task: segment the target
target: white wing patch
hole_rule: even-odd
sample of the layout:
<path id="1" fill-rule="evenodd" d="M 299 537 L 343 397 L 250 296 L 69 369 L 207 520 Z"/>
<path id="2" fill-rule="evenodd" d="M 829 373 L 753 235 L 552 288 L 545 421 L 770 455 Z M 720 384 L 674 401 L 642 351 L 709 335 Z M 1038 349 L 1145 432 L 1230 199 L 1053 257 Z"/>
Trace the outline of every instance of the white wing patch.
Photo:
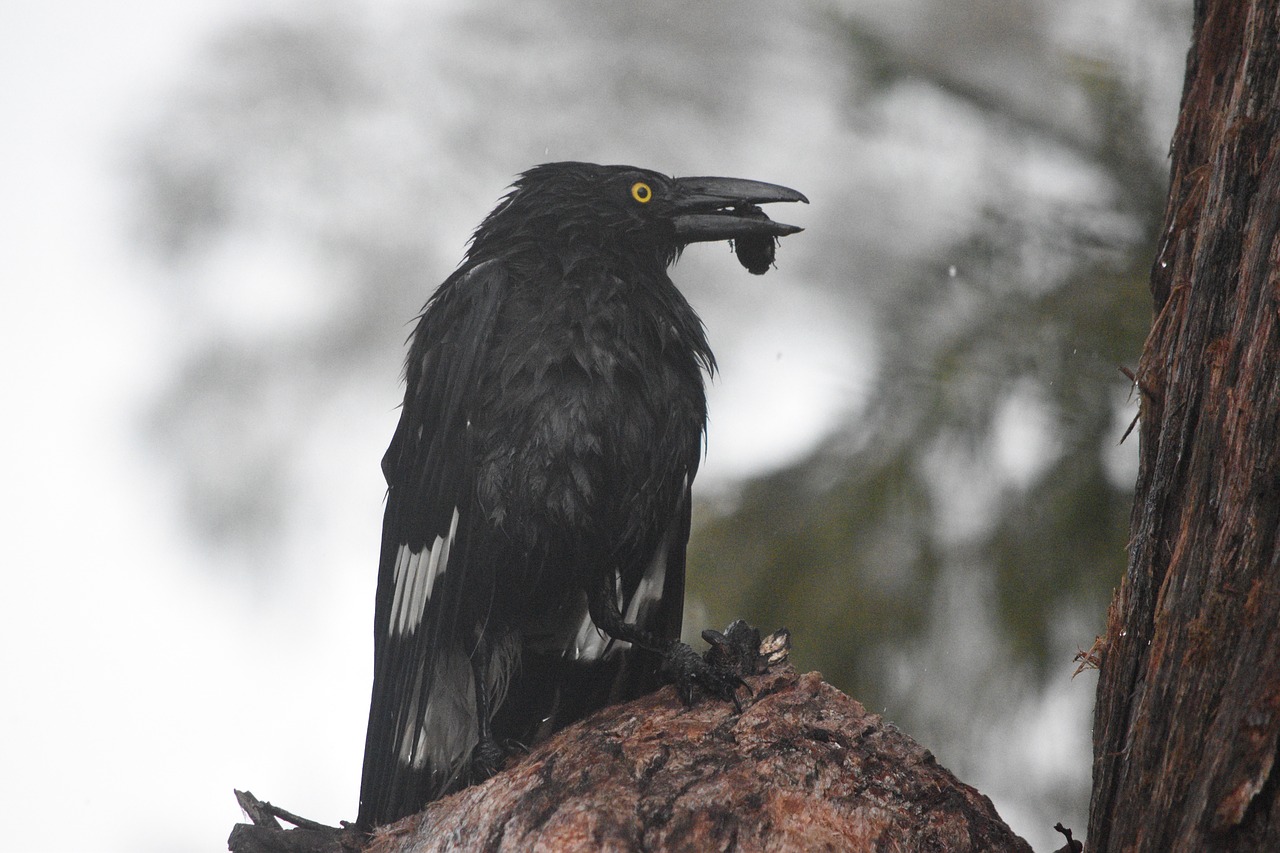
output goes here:
<path id="1" fill-rule="evenodd" d="M 669 538 L 669 533 L 660 542 L 654 556 L 642 577 L 623 615 L 625 622 L 636 624 L 644 614 L 661 601 L 665 584 Z M 631 643 L 607 637 L 593 622 L 588 609 L 584 614 L 570 650 L 570 658 L 574 660 L 597 660 L 610 657 L 629 648 Z M 621 597 L 621 578 L 619 573 L 615 578 Z"/>
<path id="2" fill-rule="evenodd" d="M 478 739 L 473 672 L 467 657 L 457 651 L 441 655 L 432 663 L 426 663 L 418 670 L 413 687 L 414 697 L 402 726 L 398 755 L 399 762 L 415 769 L 431 768 L 433 772 L 451 776 L 470 754 Z M 426 688 L 426 701 L 419 718 L 419 699 L 423 694 L 424 681 L 429 682 Z"/>
<path id="3" fill-rule="evenodd" d="M 436 536 L 431 545 L 414 554 L 408 544 L 402 544 L 397 551 L 394 574 L 394 588 L 388 634 L 401 635 L 415 631 L 422 621 L 426 605 L 436 582 L 446 571 L 450 550 L 456 536 L 460 512 L 455 508 L 452 515 L 449 531 L 445 536 Z"/>
<path id="4" fill-rule="evenodd" d="M 583 605 L 583 613 L 579 627 L 575 634 L 568 655 L 571 660 L 598 660 L 602 658 L 607 646 L 610 641 L 592 620 L 584 596 Z"/>
<path id="5" fill-rule="evenodd" d="M 641 579 L 624 615 L 624 621 L 635 624 L 639 621 L 641 614 L 660 602 L 663 594 L 667 564 L 668 542 L 669 536 L 664 536 L 654 557 Z"/>

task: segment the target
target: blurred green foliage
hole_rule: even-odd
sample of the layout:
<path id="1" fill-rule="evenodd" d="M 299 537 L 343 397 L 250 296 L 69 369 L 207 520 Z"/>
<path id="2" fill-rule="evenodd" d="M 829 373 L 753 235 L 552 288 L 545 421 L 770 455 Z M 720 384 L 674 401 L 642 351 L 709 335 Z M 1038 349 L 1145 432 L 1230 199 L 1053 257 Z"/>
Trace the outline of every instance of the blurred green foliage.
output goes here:
<path id="1" fill-rule="evenodd" d="M 406 323 L 457 261 L 468 234 L 519 169 L 551 159 L 631 162 L 680 174 L 739 174 L 795 185 L 812 197 L 758 299 L 743 298 L 745 273 L 728 258 L 689 253 L 674 276 L 703 314 L 723 360 L 792 300 L 840 323 L 868 358 L 869 390 L 858 400 L 859 365 L 810 365 L 849 416 L 803 459 L 735 486 L 700 478 L 690 561 L 688 631 L 739 619 L 795 630 L 795 659 L 904 726 L 960 775 L 1020 814 L 1034 844 L 1046 847 L 1054 819 L 1081 826 L 1088 788 L 1087 716 L 1092 680 L 1062 685 L 1076 647 L 1089 647 L 1122 574 L 1138 439 L 1118 444 L 1137 409 L 1121 367 L 1135 365 L 1149 321 L 1148 268 L 1156 252 L 1166 176 L 1164 156 L 1190 16 L 1186 0 L 905 0 L 901 2 L 736 0 L 732 16 L 716 3 L 477 0 L 474 4 L 401 3 L 382 8 L 288 5 L 224 31 L 143 129 L 135 152 L 138 235 L 169 272 L 162 294 L 176 343 L 169 383 L 155 398 L 147 444 L 170 456 L 194 527 L 214 543 L 242 544 L 255 571 L 270 575 L 283 540 L 318 561 L 307 494 L 334 488 L 315 468 L 341 454 L 334 445 L 309 445 L 325 427 L 373 473 L 394 421 Z M 377 535 L 368 539 L 367 579 L 372 588 Z"/>
<path id="2" fill-rule="evenodd" d="M 920 79 L 974 108 L 1009 137 L 1064 149 L 1101 177 L 1105 194 L 1084 206 L 1073 201 L 1022 208 L 1018 198 L 986 210 L 971 230 L 940 251 L 905 268 L 875 303 L 883 362 L 867 404 L 805 460 L 744 484 L 733 497 L 699 505 L 690 555 L 692 589 L 717 624 L 742 616 L 765 628 L 783 624 L 797 628 L 795 659 L 875 707 L 894 705 L 887 650 L 928 632 L 946 569 L 987 575 L 1003 643 L 988 651 L 1014 670 L 1028 663 L 1041 675 L 1070 666 L 1058 625 L 1066 621 L 1076 643 L 1087 649 L 1124 567 L 1133 472 L 1131 450 L 1118 445 L 1137 408 L 1120 367 L 1135 364 L 1151 317 L 1146 275 L 1155 252 L 1167 166 L 1154 150 L 1143 102 L 1112 66 L 1082 63 L 1073 81 L 1086 100 L 1090 131 L 1048 125 L 1040 114 L 1025 116 L 996 89 L 974 88 L 892 52 L 885 44 L 850 24 L 852 53 L 874 65 L 875 97 L 891 96 L 896 81 Z M 1001 444 L 1019 440 L 1029 443 L 1033 457 L 1007 469 L 999 460 Z M 1009 425 L 1030 421 L 1033 435 L 1010 435 Z"/>

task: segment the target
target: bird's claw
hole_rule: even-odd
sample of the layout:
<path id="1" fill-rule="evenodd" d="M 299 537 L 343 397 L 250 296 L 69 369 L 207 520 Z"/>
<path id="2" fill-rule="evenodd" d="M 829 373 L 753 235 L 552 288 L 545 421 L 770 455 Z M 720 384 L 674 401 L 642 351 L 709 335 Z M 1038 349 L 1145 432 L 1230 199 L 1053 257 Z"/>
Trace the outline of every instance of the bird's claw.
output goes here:
<path id="1" fill-rule="evenodd" d="M 508 756 L 508 751 L 494 739 L 490 737 L 481 739 L 472 750 L 470 769 L 471 782 L 475 784 L 486 780 L 496 774 Z"/>
<path id="2" fill-rule="evenodd" d="M 501 742 L 501 748 L 507 756 L 518 754 L 523 755 L 527 755 L 530 751 L 530 746 L 521 741 L 514 738 L 509 738 Z"/>
<path id="3" fill-rule="evenodd" d="M 712 697 L 733 702 L 738 711 L 743 710 L 738 694 L 739 689 L 746 689 L 750 696 L 750 688 L 737 672 L 728 667 L 700 656 L 687 644 L 676 642 L 667 653 L 663 665 L 663 670 L 674 682 L 678 693 L 686 706 L 691 706 L 694 702 L 696 688 Z"/>
<path id="4" fill-rule="evenodd" d="M 764 673 L 772 666 L 785 661 L 790 649 L 790 634 L 788 629 L 780 628 L 762 640 L 759 631 L 742 620 L 736 620 L 722 632 L 709 629 L 702 632 L 702 637 L 711 647 L 706 654 L 708 663 L 730 669 L 742 676 L 750 676 Z"/>
<path id="5" fill-rule="evenodd" d="M 742 620 L 735 620 L 723 632 L 707 629 L 700 634 L 710 647 L 702 657 L 686 644 L 676 642 L 667 654 L 663 667 L 666 674 L 674 681 L 680 696 L 686 705 L 693 705 L 695 688 L 716 698 L 733 702 L 739 712 L 743 707 L 739 692 L 745 690 L 749 699 L 754 694 L 744 678 L 767 672 L 770 667 L 786 660 L 790 649 L 790 632 L 783 627 L 762 639 L 759 631 Z"/>

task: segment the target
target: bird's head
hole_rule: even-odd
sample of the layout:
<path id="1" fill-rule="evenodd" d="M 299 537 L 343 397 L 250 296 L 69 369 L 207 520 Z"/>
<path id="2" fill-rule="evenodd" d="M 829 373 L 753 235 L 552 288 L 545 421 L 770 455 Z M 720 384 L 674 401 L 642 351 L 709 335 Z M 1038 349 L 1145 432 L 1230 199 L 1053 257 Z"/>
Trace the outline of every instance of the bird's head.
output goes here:
<path id="1" fill-rule="evenodd" d="M 664 264 L 673 260 L 686 245 L 696 242 L 729 240 L 771 240 L 802 231 L 800 227 L 772 221 L 757 205 L 772 202 L 809 202 L 804 195 L 792 189 L 759 181 L 719 177 L 672 178 L 653 171 L 629 166 L 607 166 L 575 162 L 542 164 L 525 172 L 476 232 L 472 252 L 483 251 L 486 243 L 509 246 L 522 238 L 552 243 L 588 243 L 598 250 L 651 254 Z"/>

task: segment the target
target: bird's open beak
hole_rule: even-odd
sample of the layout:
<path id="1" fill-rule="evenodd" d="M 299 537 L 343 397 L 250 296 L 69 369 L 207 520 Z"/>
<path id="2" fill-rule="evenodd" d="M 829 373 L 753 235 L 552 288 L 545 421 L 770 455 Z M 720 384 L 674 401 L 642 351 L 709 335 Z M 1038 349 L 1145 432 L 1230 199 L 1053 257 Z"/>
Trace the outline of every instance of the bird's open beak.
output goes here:
<path id="1" fill-rule="evenodd" d="M 678 239 L 685 243 L 723 240 L 754 236 L 765 237 L 780 237 L 800 232 L 803 228 L 773 221 L 759 209 L 758 205 L 773 202 L 809 202 L 803 194 L 787 187 L 744 179 L 717 177 L 688 177 L 676 179 L 673 197 L 673 221 Z"/>

